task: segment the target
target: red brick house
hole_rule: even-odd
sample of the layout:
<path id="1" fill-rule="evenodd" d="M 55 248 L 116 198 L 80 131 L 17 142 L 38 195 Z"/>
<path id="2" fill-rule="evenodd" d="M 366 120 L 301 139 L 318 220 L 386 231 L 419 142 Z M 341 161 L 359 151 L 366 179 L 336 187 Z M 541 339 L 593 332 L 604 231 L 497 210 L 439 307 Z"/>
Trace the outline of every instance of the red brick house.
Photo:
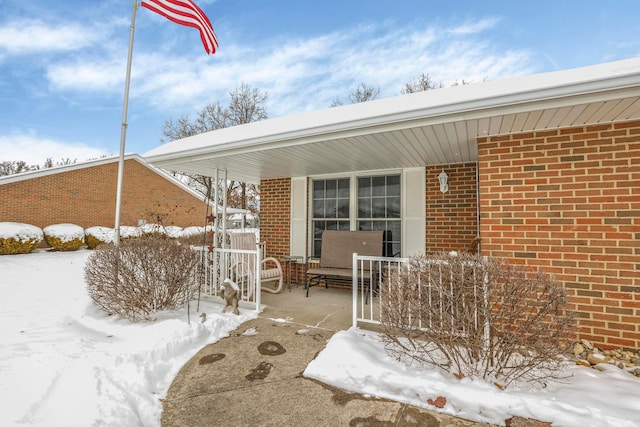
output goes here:
<path id="1" fill-rule="evenodd" d="M 580 336 L 605 346 L 640 347 L 640 58 L 582 68 L 441 89 L 289 116 L 211 132 L 164 145 L 144 155 L 149 162 L 159 167 L 210 175 L 222 170 L 231 179 L 261 184 L 261 238 L 269 243 L 270 256 L 317 254 L 320 232 L 324 229 L 386 229 L 386 254 L 403 255 L 465 249 L 479 235 L 481 254 L 541 268 L 556 275 L 573 293 L 573 303 L 579 314 Z M 448 176 L 448 191 L 441 192 L 438 177 L 444 171 Z"/>
<path id="2" fill-rule="evenodd" d="M 96 226 L 114 227 L 118 156 L 53 168 L 0 177 L 0 222 L 18 222 L 30 224 L 43 228 L 49 225 L 61 223 L 72 223 L 85 228 Z M 121 225 L 137 226 L 141 220 L 156 224 L 159 215 L 164 225 L 189 226 L 204 226 L 207 208 L 202 196 L 170 175 L 150 165 L 139 155 L 126 155 L 124 167 Z"/>

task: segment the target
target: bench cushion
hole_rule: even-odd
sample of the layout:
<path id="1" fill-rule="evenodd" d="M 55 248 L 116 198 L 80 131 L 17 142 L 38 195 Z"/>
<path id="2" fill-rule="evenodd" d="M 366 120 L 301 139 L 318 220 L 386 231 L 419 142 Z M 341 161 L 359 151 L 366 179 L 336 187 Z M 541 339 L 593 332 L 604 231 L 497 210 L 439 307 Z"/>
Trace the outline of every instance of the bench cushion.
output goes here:
<path id="1" fill-rule="evenodd" d="M 383 231 L 348 231 L 324 230 L 322 237 L 322 251 L 319 268 L 329 268 L 348 269 L 350 277 L 352 265 L 352 254 L 371 256 L 382 256 L 383 248 Z"/>

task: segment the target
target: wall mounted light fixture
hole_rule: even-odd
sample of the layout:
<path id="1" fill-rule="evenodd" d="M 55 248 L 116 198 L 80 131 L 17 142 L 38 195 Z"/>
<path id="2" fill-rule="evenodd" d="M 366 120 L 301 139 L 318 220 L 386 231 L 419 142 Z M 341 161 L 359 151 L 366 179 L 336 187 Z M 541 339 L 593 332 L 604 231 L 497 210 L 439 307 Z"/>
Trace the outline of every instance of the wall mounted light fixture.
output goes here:
<path id="1" fill-rule="evenodd" d="M 443 194 L 444 193 L 448 191 L 448 176 L 443 169 L 442 172 L 438 175 L 438 179 L 440 184 L 440 190 Z"/>

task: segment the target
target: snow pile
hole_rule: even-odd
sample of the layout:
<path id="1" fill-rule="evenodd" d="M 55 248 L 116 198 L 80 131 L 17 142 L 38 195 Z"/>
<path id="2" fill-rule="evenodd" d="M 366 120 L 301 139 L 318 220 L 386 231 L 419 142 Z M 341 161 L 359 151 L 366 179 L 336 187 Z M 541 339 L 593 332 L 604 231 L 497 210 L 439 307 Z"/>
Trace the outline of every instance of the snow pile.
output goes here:
<path id="1" fill-rule="evenodd" d="M 141 228 L 132 226 L 120 226 L 120 237 L 124 239 L 129 238 L 133 238 L 138 237 L 142 234 L 143 230 Z M 112 235 L 112 240 L 110 241 L 113 241 L 114 229 L 111 229 Z"/>
<path id="2" fill-rule="evenodd" d="M 377 334 L 373 332 L 353 328 L 335 334 L 325 349 L 308 366 L 304 372 L 305 376 L 347 390 L 381 398 L 386 398 L 480 422 L 502 425 L 506 419 L 516 416 L 552 422 L 554 427 L 570 426 L 629 427 L 640 427 L 640 380 L 624 370 L 608 364 L 597 365 L 603 371 L 576 365 L 571 366 L 570 377 L 562 381 L 535 388 L 525 384 L 503 390 L 485 382 L 468 378 L 456 379 L 450 375 L 431 368 L 409 367 L 388 356 Z M 441 410 L 431 405 L 427 401 L 435 401 L 439 397 L 445 397 L 446 403 Z"/>
<path id="3" fill-rule="evenodd" d="M 78 239 L 84 241 L 85 232 L 83 228 L 77 225 L 73 224 L 64 223 L 62 224 L 57 224 L 48 226 L 43 229 L 45 236 L 56 238 L 63 242 L 69 242 Z"/>
<path id="4" fill-rule="evenodd" d="M 206 231 L 210 231 L 213 229 L 210 227 L 206 227 L 208 228 L 197 226 L 188 226 L 190 227 L 186 227 L 182 230 L 182 234 L 185 238 L 186 237 L 196 236 L 205 233 Z"/>
<path id="5" fill-rule="evenodd" d="M 164 228 L 164 233 L 170 238 L 178 238 L 183 236 L 183 230 L 181 227 L 175 226 L 168 226 Z"/>
<path id="6" fill-rule="evenodd" d="M 38 240 L 42 240 L 44 236 L 43 231 L 38 227 L 32 225 L 13 222 L 0 222 L 0 238 L 6 239 L 15 238 L 20 241 L 28 241 L 32 239 Z"/>

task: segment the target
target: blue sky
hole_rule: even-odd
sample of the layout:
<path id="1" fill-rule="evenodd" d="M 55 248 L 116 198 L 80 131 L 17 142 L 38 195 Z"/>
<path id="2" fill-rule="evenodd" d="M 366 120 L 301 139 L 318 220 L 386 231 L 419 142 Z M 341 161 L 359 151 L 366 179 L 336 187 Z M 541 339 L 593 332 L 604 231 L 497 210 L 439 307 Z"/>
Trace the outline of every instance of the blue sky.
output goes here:
<path id="1" fill-rule="evenodd" d="M 267 110 L 270 117 L 329 107 L 335 97 L 346 98 L 361 82 L 380 87 L 380 97 L 398 96 L 403 85 L 424 73 L 446 86 L 463 79 L 471 82 L 578 67 L 640 56 L 640 4 L 637 0 L 527 1 L 323 0 L 195 0 L 211 20 L 220 44 L 216 55 L 205 55 L 197 30 L 177 25 L 143 8 L 137 12 L 126 151 L 141 154 L 161 144 L 163 123 L 184 115 L 192 117 L 206 104 L 228 102 L 228 93 L 243 82 L 268 94 Z M 20 160 L 39 165 L 47 158 L 84 160 L 119 153 L 126 62 L 132 0 L 0 0 L 0 161 Z"/>

